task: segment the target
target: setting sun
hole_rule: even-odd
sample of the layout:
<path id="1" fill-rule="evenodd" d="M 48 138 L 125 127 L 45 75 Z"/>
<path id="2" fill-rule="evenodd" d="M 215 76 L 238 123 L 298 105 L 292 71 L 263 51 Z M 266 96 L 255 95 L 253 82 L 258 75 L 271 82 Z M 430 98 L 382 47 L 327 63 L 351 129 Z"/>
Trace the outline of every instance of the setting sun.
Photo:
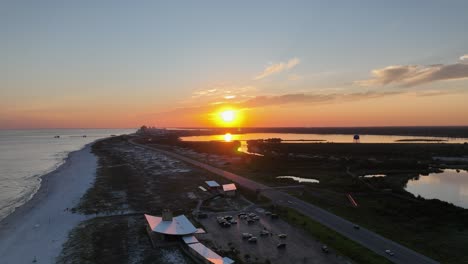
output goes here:
<path id="1" fill-rule="evenodd" d="M 227 110 L 222 112 L 221 113 L 221 119 L 225 122 L 230 122 L 234 121 L 235 117 L 235 112 L 232 110 Z"/>

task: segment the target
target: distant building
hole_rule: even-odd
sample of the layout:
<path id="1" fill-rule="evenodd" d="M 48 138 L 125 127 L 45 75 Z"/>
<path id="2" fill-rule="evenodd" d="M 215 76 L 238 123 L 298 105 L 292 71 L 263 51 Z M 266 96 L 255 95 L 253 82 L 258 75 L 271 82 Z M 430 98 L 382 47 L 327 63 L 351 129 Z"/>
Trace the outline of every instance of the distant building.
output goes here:
<path id="1" fill-rule="evenodd" d="M 220 184 L 219 184 L 215 181 L 206 181 L 206 183 L 211 190 L 218 189 L 220 188 Z"/>
<path id="2" fill-rule="evenodd" d="M 237 189 L 235 184 L 233 183 L 229 184 L 225 184 L 222 186 L 224 194 L 227 196 L 235 196 L 236 194 Z"/>

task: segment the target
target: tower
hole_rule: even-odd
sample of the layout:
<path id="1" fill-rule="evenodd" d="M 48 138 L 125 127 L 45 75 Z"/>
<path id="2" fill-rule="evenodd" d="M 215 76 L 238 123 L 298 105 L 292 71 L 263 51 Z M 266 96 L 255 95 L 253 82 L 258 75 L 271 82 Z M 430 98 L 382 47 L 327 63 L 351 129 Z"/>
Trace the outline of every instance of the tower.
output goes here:
<path id="1" fill-rule="evenodd" d="M 360 143 L 360 136 L 357 134 L 353 136 L 353 142 L 356 143 Z"/>

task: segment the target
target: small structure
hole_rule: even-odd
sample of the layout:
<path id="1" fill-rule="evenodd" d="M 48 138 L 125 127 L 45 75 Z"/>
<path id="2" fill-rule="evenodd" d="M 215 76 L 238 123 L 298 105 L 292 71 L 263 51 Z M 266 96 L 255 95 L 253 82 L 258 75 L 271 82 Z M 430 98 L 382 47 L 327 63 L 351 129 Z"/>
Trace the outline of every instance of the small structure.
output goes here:
<path id="1" fill-rule="evenodd" d="M 200 243 L 191 243 L 193 244 L 188 244 L 189 251 L 195 256 L 202 261 L 207 264 L 233 264 L 234 262 L 235 261 L 227 257 L 222 257 L 217 254 L 207 247 Z"/>
<path id="2" fill-rule="evenodd" d="M 357 134 L 353 136 L 353 142 L 356 143 L 360 143 L 360 136 Z"/>
<path id="3" fill-rule="evenodd" d="M 222 186 L 224 194 L 227 196 L 234 196 L 236 195 L 236 191 L 237 189 L 235 184 L 233 183 L 229 184 L 225 184 Z"/>
<path id="4" fill-rule="evenodd" d="M 219 187 L 220 189 L 220 185 L 215 181 L 206 181 L 207 186 L 208 184 L 209 189 L 214 190 L 218 189 Z"/>

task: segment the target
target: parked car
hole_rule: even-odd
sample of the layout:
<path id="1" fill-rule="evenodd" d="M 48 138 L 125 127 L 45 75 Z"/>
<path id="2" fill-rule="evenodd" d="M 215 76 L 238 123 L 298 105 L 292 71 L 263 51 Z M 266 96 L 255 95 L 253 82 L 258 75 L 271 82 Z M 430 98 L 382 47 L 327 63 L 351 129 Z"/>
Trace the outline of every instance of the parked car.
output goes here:
<path id="1" fill-rule="evenodd" d="M 360 228 L 360 226 L 356 225 L 354 225 L 353 228 L 357 230 L 361 229 Z"/>
<path id="2" fill-rule="evenodd" d="M 257 241 L 257 237 L 252 237 L 248 239 L 248 242 L 251 243 L 256 243 Z"/>
<path id="3" fill-rule="evenodd" d="M 234 218 L 232 216 L 228 215 L 223 217 L 225 218 L 224 219 L 228 220 L 232 220 Z"/>
<path id="4" fill-rule="evenodd" d="M 286 238 L 287 236 L 287 234 L 279 234 L 278 237 L 281 238 Z"/>
<path id="5" fill-rule="evenodd" d="M 271 233 L 270 232 L 266 230 L 262 230 L 260 233 L 260 236 L 267 236 Z"/>
<path id="6" fill-rule="evenodd" d="M 324 244 L 321 248 L 324 253 L 329 253 L 329 250 L 327 246 L 325 245 Z"/>
<path id="7" fill-rule="evenodd" d="M 244 239 L 248 239 L 252 237 L 253 235 L 249 233 L 242 233 L 242 238 Z"/>
<path id="8" fill-rule="evenodd" d="M 394 256 L 394 252 L 390 251 L 392 250 L 387 249 L 386 251 L 385 249 L 385 253 L 386 253 L 391 256 Z"/>
<path id="9" fill-rule="evenodd" d="M 251 219 L 248 219 L 247 222 L 249 224 L 251 224 L 255 223 L 255 220 Z"/>
<path id="10" fill-rule="evenodd" d="M 278 249 L 285 248 L 286 247 L 286 243 L 279 243 L 277 246 Z"/>
<path id="11" fill-rule="evenodd" d="M 221 222 L 220 225 L 223 227 L 229 227 L 232 225 L 227 221 L 223 221 L 225 222 Z"/>

